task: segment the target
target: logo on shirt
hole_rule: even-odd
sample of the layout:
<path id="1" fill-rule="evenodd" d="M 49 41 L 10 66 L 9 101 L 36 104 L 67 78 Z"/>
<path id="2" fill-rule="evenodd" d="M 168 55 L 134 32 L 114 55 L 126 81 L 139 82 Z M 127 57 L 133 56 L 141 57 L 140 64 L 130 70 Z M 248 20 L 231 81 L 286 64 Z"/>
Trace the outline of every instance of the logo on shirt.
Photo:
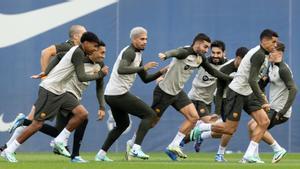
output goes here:
<path id="1" fill-rule="evenodd" d="M 233 118 L 237 119 L 236 118 L 238 117 L 239 113 L 235 112 L 233 114 Z"/>
<path id="2" fill-rule="evenodd" d="M 215 78 L 210 78 L 206 75 L 205 74 L 202 78 L 203 81 L 213 81 L 214 79 Z"/>

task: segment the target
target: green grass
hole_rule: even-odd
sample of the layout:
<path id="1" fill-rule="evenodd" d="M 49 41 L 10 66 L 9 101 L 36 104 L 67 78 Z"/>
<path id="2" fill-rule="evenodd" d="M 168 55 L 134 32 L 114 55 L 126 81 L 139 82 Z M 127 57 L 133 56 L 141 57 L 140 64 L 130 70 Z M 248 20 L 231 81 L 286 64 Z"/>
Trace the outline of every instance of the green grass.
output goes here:
<path id="1" fill-rule="evenodd" d="M 169 160 L 167 156 L 163 153 L 150 153 L 150 160 L 143 160 L 135 159 L 129 162 L 124 160 L 124 153 L 108 153 L 109 157 L 115 161 L 113 162 L 96 162 L 93 160 L 95 153 L 83 153 L 81 154 L 83 158 L 88 160 L 91 162 L 84 164 L 77 164 L 71 163 L 68 159 L 61 156 L 54 155 L 51 153 L 18 153 L 16 157 L 20 161 L 15 164 L 9 163 L 2 159 L 0 161 L 0 169 L 99 169 L 114 169 L 118 168 L 123 169 L 215 169 L 213 168 L 222 169 L 252 169 L 256 168 L 263 169 L 275 169 L 279 168 L 286 169 L 300 169 L 300 154 L 294 154 L 290 153 L 285 156 L 283 160 L 276 164 L 271 164 L 272 154 L 260 154 L 261 158 L 267 163 L 263 164 L 239 164 L 238 162 L 242 156 L 242 154 L 232 154 L 226 155 L 227 163 L 214 163 L 214 153 L 189 153 L 188 159 L 177 162 L 173 162 Z"/>

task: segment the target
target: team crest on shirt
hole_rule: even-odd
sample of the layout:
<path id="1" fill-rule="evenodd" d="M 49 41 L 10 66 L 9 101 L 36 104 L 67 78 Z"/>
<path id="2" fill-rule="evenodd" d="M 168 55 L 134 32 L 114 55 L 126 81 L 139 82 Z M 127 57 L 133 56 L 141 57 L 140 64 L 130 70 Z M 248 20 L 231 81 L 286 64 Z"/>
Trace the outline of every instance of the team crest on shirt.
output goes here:
<path id="1" fill-rule="evenodd" d="M 47 114 L 44 112 L 43 111 L 40 115 L 41 118 L 45 118 Z"/>
<path id="2" fill-rule="evenodd" d="M 237 118 L 238 117 L 238 113 L 236 112 L 233 113 L 233 118 Z"/>
<path id="3" fill-rule="evenodd" d="M 201 108 L 203 109 L 200 109 L 201 114 L 202 113 L 205 113 L 205 109 Z"/>
<path id="4" fill-rule="evenodd" d="M 158 108 L 156 108 L 155 111 L 156 113 L 160 113 L 162 111 Z"/>

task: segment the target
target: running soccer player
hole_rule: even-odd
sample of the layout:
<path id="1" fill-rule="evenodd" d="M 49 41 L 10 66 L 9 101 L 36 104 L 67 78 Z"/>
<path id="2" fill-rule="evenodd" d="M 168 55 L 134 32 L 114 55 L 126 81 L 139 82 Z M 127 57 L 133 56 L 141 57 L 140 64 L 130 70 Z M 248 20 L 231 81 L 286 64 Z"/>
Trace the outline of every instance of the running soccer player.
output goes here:
<path id="1" fill-rule="evenodd" d="M 81 124 L 87 117 L 88 113 L 84 106 L 80 104 L 78 100 L 74 94 L 67 92 L 67 86 L 74 75 L 77 76 L 78 80 L 82 82 L 101 78 L 105 75 L 100 71 L 91 75 L 86 74 L 84 68 L 84 61 L 86 57 L 96 51 L 101 43 L 102 43 L 94 33 L 90 32 L 85 32 L 81 38 L 81 45 L 75 46 L 68 51 L 59 63 L 49 74 L 46 79 L 41 82 L 38 99 L 35 104 L 36 110 L 32 124 L 25 128 L 21 135 L 9 145 L 1 154 L 8 162 L 17 162 L 14 153 L 18 147 L 41 128 L 45 120 L 53 119 L 59 111 L 62 110 L 72 112 L 73 114 L 67 125 L 57 137 L 55 138 L 53 143 L 55 148 L 62 154 L 66 156 L 70 156 L 70 154 L 65 147 L 71 132 Z"/>
<path id="2" fill-rule="evenodd" d="M 270 84 L 269 99 L 270 97 L 270 111 L 268 112 L 268 116 L 270 120 L 270 125 L 268 126 L 268 130 L 272 128 L 277 125 L 285 123 L 291 117 L 292 111 L 292 104 L 294 101 L 296 96 L 297 90 L 296 84 L 293 79 L 291 70 L 288 65 L 284 62 L 283 58 L 283 54 L 285 49 L 285 44 L 278 42 L 275 50 L 270 53 L 269 62 L 272 64 L 269 66 L 267 79 L 265 79 L 265 85 Z M 269 145 L 270 145 L 274 152 L 274 157 L 273 155 L 272 163 L 276 163 L 280 161 L 285 155 L 287 151 L 279 145 L 275 139 L 274 139 L 269 131 L 266 131 L 261 139 Z M 252 119 L 248 122 L 248 127 L 250 135 L 253 133 L 257 125 L 257 123 Z M 259 157 L 258 152 L 258 146 L 255 152 L 255 156 Z"/>
<path id="3" fill-rule="evenodd" d="M 184 47 L 168 51 L 163 53 L 159 53 L 160 60 L 165 60 L 169 58 L 174 57 L 173 58 L 163 79 L 158 84 L 154 90 L 153 95 L 152 109 L 157 113 L 156 122 L 157 123 L 163 114 L 166 109 L 171 105 L 178 111 L 184 115 L 186 119 L 181 126 L 175 138 L 166 149 L 166 151 L 170 151 L 176 153 L 179 157 L 184 158 L 188 156 L 183 153 L 179 145 L 181 141 L 185 136 L 194 126 L 196 122 L 199 118 L 195 107 L 190 100 L 184 91 L 182 90 L 186 82 L 190 77 L 194 70 L 202 67 L 208 72 L 213 75 L 225 79 L 230 79 L 229 77 L 218 71 L 211 66 L 204 55 L 208 50 L 210 46 L 211 42 L 209 37 L 202 33 L 198 33 L 195 37 L 191 46 L 189 47 Z"/>
<path id="4" fill-rule="evenodd" d="M 156 116 L 155 112 L 145 103 L 142 100 L 135 96 L 129 91 L 138 74 L 145 84 L 146 83 L 150 82 L 161 76 L 165 72 L 164 68 L 154 74 L 148 74 L 147 71 L 152 68 L 155 68 L 158 64 L 155 62 L 149 62 L 143 65 L 142 60 L 142 52 L 145 48 L 147 43 L 147 30 L 142 27 L 135 27 L 130 32 L 131 44 L 122 49 L 115 63 L 108 83 L 105 90 L 105 101 L 110 106 L 116 125 L 109 133 L 102 147 L 96 155 L 95 158 L 96 161 L 112 161 L 106 154 L 110 147 L 127 128 L 130 122 L 128 114 L 131 114 L 140 118 L 141 122 L 137 131 L 136 139 L 130 153 L 131 156 L 143 159 L 148 159 L 149 155 L 145 154 L 142 150 L 141 145 L 144 138 L 149 129 L 152 127 Z"/>
<path id="5" fill-rule="evenodd" d="M 80 25 L 72 25 L 69 30 L 69 39 L 65 42 L 58 44 L 52 45 L 42 50 L 41 55 L 41 71 L 40 75 L 31 77 L 38 77 L 45 74 L 46 68 L 49 63 L 51 59 L 55 60 L 53 63 L 61 59 L 67 51 L 69 51 L 72 47 L 80 44 L 80 39 L 82 35 L 86 30 L 84 26 Z M 25 118 L 25 115 L 21 113 L 17 116 L 8 132 L 14 131 L 13 135 L 5 145 L 0 148 L 1 152 L 2 151 L 20 135 L 26 126 L 30 125 L 34 117 L 35 108 L 33 105 L 31 112 Z M 88 118 L 75 130 L 73 142 L 73 147 L 71 157 L 71 162 L 84 162 L 87 160 L 82 159 L 79 154 L 79 151 L 85 130 L 88 123 Z M 56 126 L 54 127 L 44 123 L 40 131 L 52 137 L 56 137 L 63 128 L 67 122 L 71 118 L 63 116 L 61 113 L 58 113 L 57 116 Z M 105 116 L 104 106 L 101 106 L 98 112 L 102 119 L 104 114 Z M 59 155 L 59 152 L 54 149 L 53 152 Z M 97 51 L 99 52 L 95 54 L 101 54 L 101 51 Z"/>

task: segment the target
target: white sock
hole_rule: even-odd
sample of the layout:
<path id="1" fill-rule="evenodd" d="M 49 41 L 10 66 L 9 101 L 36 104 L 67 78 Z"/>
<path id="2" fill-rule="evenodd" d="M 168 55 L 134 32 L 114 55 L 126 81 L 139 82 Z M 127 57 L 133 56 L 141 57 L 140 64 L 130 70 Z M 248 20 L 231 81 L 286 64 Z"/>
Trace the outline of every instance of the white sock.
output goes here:
<path id="1" fill-rule="evenodd" d="M 211 131 L 206 131 L 202 133 L 201 136 L 202 139 L 207 139 L 212 138 Z"/>
<path id="2" fill-rule="evenodd" d="M 274 152 L 276 152 L 282 149 L 282 147 L 278 144 L 276 140 L 275 140 L 273 144 L 270 145 Z"/>
<path id="3" fill-rule="evenodd" d="M 254 156 L 257 157 L 259 157 L 259 144 L 258 144 L 254 152 Z"/>
<path id="4" fill-rule="evenodd" d="M 141 146 L 137 144 L 133 144 L 132 149 L 135 150 L 141 149 Z"/>
<path id="5" fill-rule="evenodd" d="M 254 156 L 254 153 L 257 147 L 258 147 L 258 143 L 255 142 L 251 140 L 247 149 L 246 154 L 245 152 L 244 157 L 247 157 L 245 158 L 252 156 Z"/>
<path id="6" fill-rule="evenodd" d="M 13 153 L 19 148 L 21 144 L 16 140 L 14 140 L 11 144 L 10 143 L 6 149 L 4 150 L 9 153 Z"/>
<path id="7" fill-rule="evenodd" d="M 222 147 L 220 144 L 219 147 L 217 154 L 221 154 L 224 155 L 225 153 L 226 147 Z"/>
<path id="8" fill-rule="evenodd" d="M 199 126 L 200 130 L 203 131 L 211 131 L 211 124 L 209 123 L 200 123 Z"/>
<path id="9" fill-rule="evenodd" d="M 65 128 L 61 131 L 61 133 L 53 140 L 56 142 L 60 142 L 64 143 L 64 146 L 67 146 L 68 140 L 70 136 L 71 132 L 69 131 Z"/>
<path id="10" fill-rule="evenodd" d="M 131 145 L 132 147 L 135 142 L 136 138 L 136 133 L 134 133 L 133 137 L 131 139 Z"/>
<path id="11" fill-rule="evenodd" d="M 20 136 L 26 127 L 27 126 L 19 126 L 21 127 L 17 127 L 14 132 L 10 139 L 9 140 L 6 144 L 7 146 L 11 144 L 18 136 Z"/>
<path id="12" fill-rule="evenodd" d="M 107 152 L 101 149 L 100 149 L 98 153 L 96 154 L 101 157 L 107 156 L 106 155 Z"/>
<path id="13" fill-rule="evenodd" d="M 184 134 L 179 131 L 178 132 L 173 140 L 170 144 L 170 146 L 179 146 L 180 142 L 184 139 L 185 135 L 186 134 Z"/>

